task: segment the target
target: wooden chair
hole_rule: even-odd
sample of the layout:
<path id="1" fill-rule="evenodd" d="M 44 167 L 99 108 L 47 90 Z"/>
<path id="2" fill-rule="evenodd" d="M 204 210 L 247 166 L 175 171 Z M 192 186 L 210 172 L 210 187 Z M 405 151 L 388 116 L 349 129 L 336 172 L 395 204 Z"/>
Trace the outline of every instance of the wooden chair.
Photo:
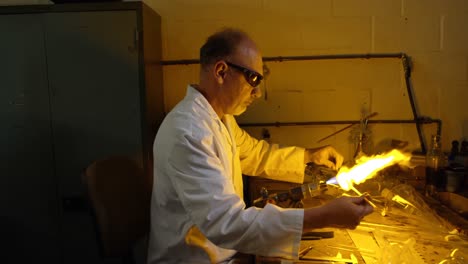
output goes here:
<path id="1" fill-rule="evenodd" d="M 96 161 L 87 167 L 82 176 L 82 180 L 86 187 L 89 200 L 95 220 L 98 242 L 100 248 L 100 252 L 103 257 L 116 258 L 121 258 L 123 263 L 134 263 L 133 248 L 137 242 L 145 238 L 149 231 L 150 223 L 150 204 L 152 184 L 152 175 L 149 173 L 145 173 L 141 165 L 133 159 L 126 157 L 118 157 L 116 156 Z"/>

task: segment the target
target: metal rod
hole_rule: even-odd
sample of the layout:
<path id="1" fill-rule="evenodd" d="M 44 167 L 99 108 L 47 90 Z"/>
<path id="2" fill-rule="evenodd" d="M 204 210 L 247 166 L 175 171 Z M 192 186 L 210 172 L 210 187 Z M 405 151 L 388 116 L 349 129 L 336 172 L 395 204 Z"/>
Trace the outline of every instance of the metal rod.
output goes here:
<path id="1" fill-rule="evenodd" d="M 175 65 L 185 65 L 194 64 L 198 64 L 201 62 L 197 59 L 184 59 L 180 60 L 170 60 L 164 61 L 164 60 L 160 62 L 162 66 Z"/>
<path id="2" fill-rule="evenodd" d="M 343 245 L 326 245 L 326 247 L 328 247 L 341 250 L 348 251 L 359 251 L 360 253 L 364 253 L 375 254 L 375 251 L 373 250 L 368 249 L 364 248 L 360 248 L 351 246 Z"/>
<path id="3" fill-rule="evenodd" d="M 317 60 L 340 59 L 360 59 L 383 58 L 402 58 L 404 55 L 404 53 L 376 53 L 374 54 L 348 54 L 326 55 L 321 55 L 299 56 L 288 56 L 264 57 L 262 61 L 276 61 L 281 62 L 285 61 L 304 60 Z"/>
<path id="4" fill-rule="evenodd" d="M 405 53 L 376 53 L 374 54 L 369 53 L 365 54 L 348 54 L 326 55 L 319 55 L 297 56 L 283 56 L 267 57 L 263 57 L 263 61 L 275 61 L 279 62 L 288 61 L 293 61 L 316 60 L 341 59 L 360 59 L 383 58 L 400 58 L 407 57 Z M 161 65 L 181 65 L 198 64 L 201 62 L 197 59 L 184 59 L 180 60 L 166 60 L 160 61 Z"/>
<path id="5" fill-rule="evenodd" d="M 413 115 L 413 117 L 416 121 L 419 117 L 416 107 L 415 102 L 412 91 L 412 85 L 410 80 L 411 76 L 411 63 L 409 57 L 405 54 L 404 53 L 401 59 L 402 59 L 402 64 L 405 76 L 405 82 L 410 103 Z M 427 150 L 426 147 L 426 142 L 424 137 L 423 137 L 421 125 L 418 123 L 416 123 L 416 127 L 418 134 L 419 139 L 422 153 L 425 154 Z M 438 129 L 438 134 L 440 137 L 440 133 Z"/>
<path id="6" fill-rule="evenodd" d="M 358 120 L 339 120 L 337 121 L 316 121 L 294 122 L 279 122 L 257 123 L 240 123 L 239 125 L 243 127 L 268 127 L 275 126 L 273 127 L 290 126 L 297 126 L 320 125 L 326 125 L 349 124 L 358 124 L 362 121 Z M 368 123 L 391 124 L 410 124 L 414 123 L 427 124 L 436 123 L 441 124 L 441 120 L 437 119 L 425 118 L 421 118 L 417 120 L 369 120 Z"/>
<path id="7" fill-rule="evenodd" d="M 319 143 L 324 140 L 329 138 L 355 125 L 356 124 L 351 124 L 337 131 L 317 141 L 317 143 Z M 375 112 L 363 118 L 363 120 L 366 120 L 366 125 L 367 123 L 369 118 L 373 117 L 377 115 L 377 112 Z"/>
<path id="8" fill-rule="evenodd" d="M 312 245 L 309 246 L 299 251 L 298 255 L 300 256 L 298 257 L 301 257 L 307 254 L 313 247 Z"/>

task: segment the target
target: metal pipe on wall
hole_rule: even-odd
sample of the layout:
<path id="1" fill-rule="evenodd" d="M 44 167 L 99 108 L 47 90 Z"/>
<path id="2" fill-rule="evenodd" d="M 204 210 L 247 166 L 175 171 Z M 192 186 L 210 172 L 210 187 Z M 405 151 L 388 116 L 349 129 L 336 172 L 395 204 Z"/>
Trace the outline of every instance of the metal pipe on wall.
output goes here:
<path id="1" fill-rule="evenodd" d="M 422 124 L 431 123 L 437 123 L 438 125 L 437 135 L 441 136 L 441 120 L 437 119 L 426 118 L 420 117 L 417 111 L 412 91 L 411 76 L 411 70 L 410 59 L 408 55 L 404 53 L 376 53 L 374 54 L 368 53 L 366 54 L 348 54 L 326 55 L 296 56 L 286 56 L 264 57 L 262 61 L 274 61 L 278 62 L 293 61 L 318 60 L 341 59 L 364 59 L 387 58 L 397 58 L 402 60 L 402 64 L 405 75 L 405 83 L 412 111 L 414 119 L 412 120 L 369 120 L 369 123 L 415 123 L 420 143 L 422 153 L 425 154 L 427 150 L 425 139 L 422 133 Z M 282 126 L 303 125 L 314 125 L 337 124 L 352 124 L 359 121 L 319 121 L 317 122 L 310 122 L 264 123 L 256 123 L 255 126 L 279 126 L 280 123 Z M 180 60 L 173 60 L 161 61 L 161 65 L 165 66 L 176 65 L 183 65 L 198 64 L 201 62 L 196 59 L 184 59 Z M 244 126 L 252 126 L 252 124 L 244 124 Z"/>
<path id="2" fill-rule="evenodd" d="M 297 56 L 281 56 L 267 57 L 263 57 L 263 62 L 272 61 L 280 62 L 289 61 L 297 61 L 314 60 L 337 59 L 361 59 L 384 58 L 398 58 L 400 59 L 404 57 L 409 57 L 404 53 L 377 53 L 373 54 L 367 53 L 369 54 L 346 54 L 324 55 Z M 180 60 L 165 60 L 161 61 L 161 65 L 165 66 L 174 65 L 183 65 L 198 64 L 201 62 L 196 59 L 184 59 Z"/>
<path id="3" fill-rule="evenodd" d="M 316 121 L 294 122 L 280 122 L 258 123 L 240 123 L 239 125 L 243 127 L 261 127 L 263 126 L 268 127 L 295 126 L 322 125 L 328 125 L 351 124 L 359 124 L 362 120 L 339 120 L 337 121 Z M 437 123 L 439 131 L 441 128 L 441 119 L 421 118 L 417 120 L 407 120 L 403 119 L 399 120 L 398 119 L 386 120 L 368 120 L 368 123 L 385 124 L 409 124 L 413 123 L 426 124 Z"/>
<path id="4" fill-rule="evenodd" d="M 294 122 L 283 122 L 249 123 L 240 123 L 239 125 L 242 127 L 269 127 L 302 126 L 325 125 L 329 125 L 352 124 L 359 124 L 362 120 L 341 120 L 339 121 L 316 121 Z M 437 135 L 441 134 L 442 125 L 442 121 L 440 119 L 424 118 L 420 118 L 416 120 L 368 120 L 368 123 L 379 124 L 416 124 L 416 127 L 426 124 L 437 124 Z M 421 154 L 425 154 L 427 150 L 422 148 L 422 143 L 421 145 Z M 418 130 L 418 136 L 421 140 L 422 133 L 421 130 Z"/>

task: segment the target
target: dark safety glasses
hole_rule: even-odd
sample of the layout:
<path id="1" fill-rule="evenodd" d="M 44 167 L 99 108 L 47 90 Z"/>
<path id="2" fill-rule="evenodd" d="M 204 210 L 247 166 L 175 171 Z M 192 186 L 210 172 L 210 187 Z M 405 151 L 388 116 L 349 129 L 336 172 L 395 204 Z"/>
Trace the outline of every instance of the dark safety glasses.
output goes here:
<path id="1" fill-rule="evenodd" d="M 244 67 L 230 62 L 226 61 L 226 64 L 231 67 L 243 73 L 245 80 L 253 87 L 255 87 L 259 85 L 263 79 L 264 78 L 261 74 L 257 72 Z"/>

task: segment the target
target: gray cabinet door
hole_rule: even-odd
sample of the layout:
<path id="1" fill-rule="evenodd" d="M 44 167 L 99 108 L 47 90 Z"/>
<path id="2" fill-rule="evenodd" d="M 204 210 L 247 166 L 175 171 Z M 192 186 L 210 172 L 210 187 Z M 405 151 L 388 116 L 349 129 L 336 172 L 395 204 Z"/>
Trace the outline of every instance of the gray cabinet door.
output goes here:
<path id="1" fill-rule="evenodd" d="M 59 178 L 61 194 L 68 195 L 80 194 L 81 181 L 79 176 L 83 169 L 95 159 L 117 154 L 140 154 L 142 142 L 141 137 L 141 114 L 138 57 L 138 51 L 135 47 L 136 15 L 135 11 L 105 11 L 101 12 L 46 13 L 46 44 L 49 82 L 51 91 L 52 114 L 57 173 Z"/>
<path id="2" fill-rule="evenodd" d="M 136 35 L 137 29 L 136 11 L 98 11 L 94 12 L 45 13 L 46 45 L 49 83 L 51 92 L 51 105 L 53 142 L 60 197 L 77 196 L 84 194 L 80 176 L 85 167 L 94 160 L 113 155 L 121 155 L 142 156 L 141 103 L 139 79 L 139 53 Z M 89 241 L 95 241 L 95 234 L 90 216 L 82 212 L 70 212 L 64 211 L 62 215 L 62 228 L 64 263 L 96 263 L 98 259 L 97 245 Z"/>
<path id="3" fill-rule="evenodd" d="M 0 263 L 59 263 L 60 259 L 58 237 L 58 213 L 57 188 L 54 177 L 53 159 L 51 138 L 50 113 L 43 31 L 40 15 L 0 15 L 0 33 L 2 37 L 0 44 L 0 125 L 0 254 Z"/>

